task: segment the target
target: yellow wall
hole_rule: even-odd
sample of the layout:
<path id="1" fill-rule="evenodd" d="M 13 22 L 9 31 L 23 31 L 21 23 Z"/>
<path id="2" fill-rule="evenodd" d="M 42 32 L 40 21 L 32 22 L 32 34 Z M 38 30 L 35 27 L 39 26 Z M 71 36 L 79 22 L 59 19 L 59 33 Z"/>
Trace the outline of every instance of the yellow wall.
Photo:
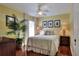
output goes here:
<path id="1" fill-rule="evenodd" d="M 65 23 L 66 23 L 67 31 L 67 35 L 70 35 L 71 31 L 71 27 L 72 23 L 71 22 L 71 18 L 70 20 L 71 16 L 70 13 L 66 13 L 66 14 L 57 15 L 53 16 L 49 16 L 43 17 L 41 18 L 39 23 L 39 27 L 42 27 L 42 21 L 48 20 L 46 21 L 51 20 L 59 20 L 57 19 L 61 20 L 61 27 L 57 28 L 53 27 L 55 28 L 50 28 L 53 32 L 54 30 L 54 34 L 57 34 L 62 35 L 61 30 L 63 26 L 66 27 L 62 24 Z M 49 29 L 47 28 L 42 28 L 45 29 Z"/>
<path id="2" fill-rule="evenodd" d="M 21 20 L 23 19 L 23 13 L 20 12 L 9 8 L 4 6 L 0 5 L 0 35 L 5 36 L 12 37 L 16 37 L 13 35 L 6 35 L 6 31 L 7 33 L 10 29 L 9 30 L 6 26 L 6 20 L 5 15 L 10 15 L 11 17 L 14 13 L 18 19 Z M 71 18 L 70 20 L 71 16 L 70 13 L 66 13 L 68 14 L 64 14 L 52 16 L 48 16 L 41 18 L 38 24 L 36 24 L 37 26 L 42 27 L 42 21 L 47 20 L 51 20 L 60 19 L 62 23 L 63 22 L 67 23 L 67 26 L 70 33 L 71 31 L 71 25 L 72 27 Z M 60 28 L 52 28 L 50 29 L 56 32 L 57 32 L 57 35 L 60 30 L 61 30 L 62 24 Z M 26 19 L 29 20 L 33 20 L 31 19 L 35 18 L 28 15 L 26 15 Z"/>
<path id="3" fill-rule="evenodd" d="M 6 34 L 10 29 L 9 30 L 6 26 L 6 15 L 13 16 L 13 14 L 20 20 L 24 19 L 23 18 L 23 14 L 21 12 L 14 10 L 11 9 L 4 6 L 0 5 L 0 35 L 3 36 L 9 36 L 7 37 L 15 38 L 15 35 L 6 35 Z"/>
<path id="4" fill-rule="evenodd" d="M 23 20 L 24 18 L 23 17 L 23 13 L 20 12 L 16 10 L 11 9 L 2 5 L 0 5 L 0 36 L 7 36 L 13 38 L 15 38 L 15 35 L 6 35 L 6 34 L 10 29 L 9 30 L 6 26 L 6 15 L 13 16 L 13 13 L 18 19 L 19 20 Z M 32 17 L 28 15 L 24 16 L 28 19 L 32 19 Z"/>

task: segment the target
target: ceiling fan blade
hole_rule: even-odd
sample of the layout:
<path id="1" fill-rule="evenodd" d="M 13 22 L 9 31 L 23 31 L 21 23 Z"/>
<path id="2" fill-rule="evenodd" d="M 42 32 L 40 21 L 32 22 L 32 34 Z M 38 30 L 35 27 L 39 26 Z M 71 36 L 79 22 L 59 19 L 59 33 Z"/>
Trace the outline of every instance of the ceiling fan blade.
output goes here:
<path id="1" fill-rule="evenodd" d="M 42 6 L 46 5 L 43 3 L 39 3 L 37 8 L 39 8 L 36 10 L 40 11 Z"/>
<path id="2" fill-rule="evenodd" d="M 48 15 L 44 12 L 41 14 L 44 16 Z"/>
<path id="3" fill-rule="evenodd" d="M 49 10 L 43 10 L 43 12 L 49 12 Z"/>

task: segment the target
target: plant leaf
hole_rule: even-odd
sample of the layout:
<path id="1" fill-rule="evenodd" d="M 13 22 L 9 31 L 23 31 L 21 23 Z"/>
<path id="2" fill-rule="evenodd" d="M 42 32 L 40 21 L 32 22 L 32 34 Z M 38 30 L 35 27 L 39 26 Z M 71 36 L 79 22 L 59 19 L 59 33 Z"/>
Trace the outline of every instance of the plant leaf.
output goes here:
<path id="1" fill-rule="evenodd" d="M 16 32 L 14 31 L 9 31 L 8 33 L 7 31 L 7 35 L 12 34 L 16 34 Z"/>

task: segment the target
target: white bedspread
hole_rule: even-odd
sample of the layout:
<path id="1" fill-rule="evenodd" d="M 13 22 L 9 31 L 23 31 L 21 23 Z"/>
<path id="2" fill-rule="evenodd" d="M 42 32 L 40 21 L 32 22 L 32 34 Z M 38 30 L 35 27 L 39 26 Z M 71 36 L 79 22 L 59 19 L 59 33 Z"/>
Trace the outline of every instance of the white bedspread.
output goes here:
<path id="1" fill-rule="evenodd" d="M 35 47 L 43 49 L 50 51 L 49 55 L 55 55 L 58 50 L 58 46 L 59 46 L 59 36 L 58 35 L 37 35 L 33 37 L 29 37 L 28 45 L 33 46 L 34 46 L 29 48 L 29 49 L 32 49 L 33 51 L 40 53 L 40 51 L 41 51 L 41 53 L 43 53 L 43 54 L 47 54 L 48 52 L 44 51 L 45 50 L 35 49 Z M 34 48 L 33 48 L 34 47 Z"/>

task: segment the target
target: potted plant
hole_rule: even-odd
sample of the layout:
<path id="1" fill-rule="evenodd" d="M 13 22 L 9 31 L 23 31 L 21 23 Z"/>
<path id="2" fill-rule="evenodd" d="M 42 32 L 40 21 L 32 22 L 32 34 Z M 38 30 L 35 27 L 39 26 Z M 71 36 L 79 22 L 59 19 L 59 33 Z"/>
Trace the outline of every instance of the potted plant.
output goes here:
<path id="1" fill-rule="evenodd" d="M 12 34 L 16 35 L 16 46 L 19 50 L 21 47 L 21 45 L 25 35 L 25 31 L 26 27 L 24 21 L 25 23 L 25 20 L 21 20 L 23 21 L 11 22 L 8 24 L 8 28 L 12 30 L 6 33 L 8 34 Z M 23 37 L 20 37 L 20 32 L 22 32 L 23 33 Z"/>

